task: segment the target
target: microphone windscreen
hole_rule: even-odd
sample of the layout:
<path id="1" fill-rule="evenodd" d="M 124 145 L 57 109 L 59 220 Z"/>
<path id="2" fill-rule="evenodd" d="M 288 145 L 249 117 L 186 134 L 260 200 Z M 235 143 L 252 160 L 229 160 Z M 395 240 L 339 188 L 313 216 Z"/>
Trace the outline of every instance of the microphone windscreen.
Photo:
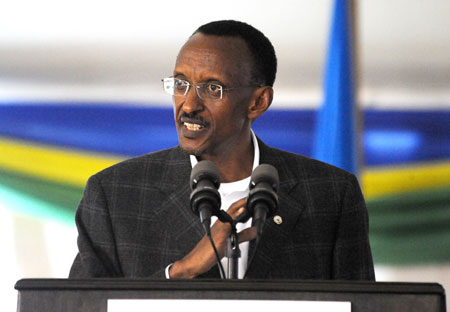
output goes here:
<path id="1" fill-rule="evenodd" d="M 206 179 L 212 182 L 217 189 L 220 185 L 220 176 L 218 170 L 213 162 L 206 160 L 202 160 L 195 165 L 191 172 L 190 181 L 191 190 L 194 190 L 199 181 Z"/>
<path id="2" fill-rule="evenodd" d="M 275 192 L 278 190 L 279 181 L 279 177 L 278 172 L 274 166 L 267 164 L 261 164 L 254 170 L 251 176 L 250 186 L 253 187 L 262 182 L 270 184 L 273 188 Z"/>

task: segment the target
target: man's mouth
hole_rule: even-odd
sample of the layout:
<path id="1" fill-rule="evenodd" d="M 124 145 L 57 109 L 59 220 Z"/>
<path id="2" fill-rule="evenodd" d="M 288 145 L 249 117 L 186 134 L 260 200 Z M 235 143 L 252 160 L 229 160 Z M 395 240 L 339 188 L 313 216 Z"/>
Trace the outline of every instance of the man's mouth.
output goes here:
<path id="1" fill-rule="evenodd" d="M 204 128 L 204 126 L 199 124 L 186 122 L 183 122 L 183 125 L 190 131 L 199 131 Z"/>

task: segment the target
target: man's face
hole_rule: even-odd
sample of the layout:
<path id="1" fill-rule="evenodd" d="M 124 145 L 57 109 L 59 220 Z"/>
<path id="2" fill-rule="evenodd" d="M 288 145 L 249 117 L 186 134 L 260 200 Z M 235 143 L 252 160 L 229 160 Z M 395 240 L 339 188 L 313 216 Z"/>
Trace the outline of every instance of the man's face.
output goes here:
<path id="1" fill-rule="evenodd" d="M 209 99 L 200 99 L 196 92 L 195 87 L 191 86 L 187 94 L 183 97 L 174 96 L 175 108 L 174 112 L 177 131 L 181 148 L 186 152 L 197 156 L 208 155 L 212 156 L 224 153 L 230 153 L 248 139 L 248 130 L 251 123 L 247 116 L 248 108 L 254 88 L 242 88 L 235 90 L 223 91 L 223 96 L 221 100 L 213 101 Z M 197 33 L 183 46 L 178 56 L 173 74 L 175 78 L 186 80 L 191 84 L 215 83 L 221 85 L 225 88 L 231 88 L 251 85 L 251 60 L 249 51 L 244 41 L 238 38 L 213 36 Z"/>

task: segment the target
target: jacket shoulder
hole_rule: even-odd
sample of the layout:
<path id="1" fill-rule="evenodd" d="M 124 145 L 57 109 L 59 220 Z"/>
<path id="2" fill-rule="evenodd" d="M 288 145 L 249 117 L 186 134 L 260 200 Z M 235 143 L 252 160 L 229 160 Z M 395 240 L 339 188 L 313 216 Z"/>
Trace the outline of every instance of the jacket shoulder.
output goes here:
<path id="1" fill-rule="evenodd" d="M 100 180 L 102 183 L 107 183 L 115 181 L 120 181 L 120 183 L 134 184 L 139 183 L 151 184 L 158 177 L 162 177 L 166 175 L 168 171 L 176 170 L 177 166 L 183 167 L 190 162 L 188 155 L 184 154 L 179 147 L 172 148 L 150 153 L 140 156 L 131 158 L 123 161 L 104 169 L 93 175 L 90 179 Z"/>
<path id="2" fill-rule="evenodd" d="M 275 163 L 284 164 L 280 166 L 285 168 L 295 175 L 304 179 L 327 179 L 331 178 L 336 179 L 351 179 L 355 178 L 353 174 L 347 171 L 327 163 L 305 156 L 273 148 L 269 148 L 276 159 Z"/>

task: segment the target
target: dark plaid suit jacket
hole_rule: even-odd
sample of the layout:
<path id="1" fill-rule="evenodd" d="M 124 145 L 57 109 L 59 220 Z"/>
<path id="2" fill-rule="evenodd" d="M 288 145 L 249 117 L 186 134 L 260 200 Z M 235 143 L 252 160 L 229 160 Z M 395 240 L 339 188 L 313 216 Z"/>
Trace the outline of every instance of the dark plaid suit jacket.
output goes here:
<path id="1" fill-rule="evenodd" d="M 189 205 L 190 188 L 189 183 L 191 168 L 189 157 L 177 146 L 171 149 L 149 154 L 122 162 L 100 172 L 89 179 L 76 215 L 76 222 L 79 234 L 78 241 L 79 252 L 71 269 L 70 278 L 110 277 L 145 278 L 165 278 L 164 271 L 167 265 L 184 257 L 204 235 L 198 217 L 191 212 Z M 261 240 L 249 262 L 246 278 L 297 279 L 333 279 L 374 280 L 374 271 L 368 236 L 368 213 L 357 180 L 352 174 L 321 162 L 297 155 L 271 148 L 260 141 L 260 163 L 269 163 L 278 169 L 280 180 L 278 213 L 283 221 L 279 226 L 271 219 L 267 220 Z M 201 277 L 220 277 L 215 267 Z M 255 247 L 253 241 L 250 245 L 249 256 L 253 253 Z"/>

